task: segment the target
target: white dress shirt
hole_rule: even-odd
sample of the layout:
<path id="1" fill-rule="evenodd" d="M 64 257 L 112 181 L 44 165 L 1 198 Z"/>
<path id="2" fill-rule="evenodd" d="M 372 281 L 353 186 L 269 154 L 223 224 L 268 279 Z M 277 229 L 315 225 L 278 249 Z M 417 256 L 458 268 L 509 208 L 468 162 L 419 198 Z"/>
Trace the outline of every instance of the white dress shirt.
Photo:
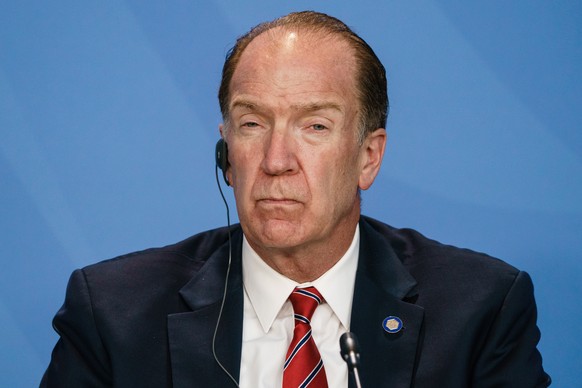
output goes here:
<path id="1" fill-rule="evenodd" d="M 288 297 L 296 286 L 305 287 L 314 285 L 326 301 L 317 307 L 311 321 L 312 335 L 322 357 L 328 381 L 329 387 L 348 387 L 348 374 L 347 365 L 340 355 L 339 339 L 342 334 L 349 330 L 359 246 L 359 225 L 356 229 L 352 243 L 342 258 L 329 270 L 313 282 L 298 284 L 280 274 L 267 265 L 250 246 L 244 237 L 242 256 L 244 292 L 243 336 L 240 377 L 240 388 L 265 388 L 282 387 L 283 365 L 288 347 L 293 337 L 294 323 L 293 309 Z"/>

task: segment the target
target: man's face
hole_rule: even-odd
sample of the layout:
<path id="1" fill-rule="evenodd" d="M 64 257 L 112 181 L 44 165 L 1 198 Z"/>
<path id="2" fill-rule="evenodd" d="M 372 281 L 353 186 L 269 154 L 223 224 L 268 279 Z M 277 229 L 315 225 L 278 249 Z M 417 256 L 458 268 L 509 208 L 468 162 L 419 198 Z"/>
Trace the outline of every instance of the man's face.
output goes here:
<path id="1" fill-rule="evenodd" d="M 370 186 L 378 170 L 370 167 L 370 155 L 369 138 L 360 146 L 357 141 L 358 109 L 359 103 L 356 96 L 355 61 L 348 45 L 338 38 L 276 29 L 256 37 L 243 52 L 230 84 L 229 119 L 222 131 L 228 143 L 230 167 L 227 173 L 234 191 L 239 218 L 248 241 L 259 254 L 282 253 L 291 254 L 296 251 L 326 247 L 331 255 L 337 249 L 345 250 L 351 241 L 359 215 L 358 187 L 366 189 Z M 380 136 L 381 150 L 379 159 L 384 148 L 385 133 L 382 128 Z"/>

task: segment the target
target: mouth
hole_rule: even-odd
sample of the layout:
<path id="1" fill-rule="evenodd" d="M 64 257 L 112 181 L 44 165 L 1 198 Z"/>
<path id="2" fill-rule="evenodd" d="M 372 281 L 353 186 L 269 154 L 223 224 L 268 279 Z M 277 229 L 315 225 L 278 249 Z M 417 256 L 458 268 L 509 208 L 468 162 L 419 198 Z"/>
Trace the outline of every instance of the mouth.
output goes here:
<path id="1" fill-rule="evenodd" d="M 259 198 L 256 202 L 257 206 L 266 210 L 285 210 L 289 211 L 302 205 L 302 202 L 296 199 L 287 197 L 280 197 L 271 197 Z"/>
<path id="2" fill-rule="evenodd" d="M 295 205 L 300 204 L 300 202 L 296 200 L 288 198 L 263 198 L 258 200 L 258 203 L 266 205 Z"/>

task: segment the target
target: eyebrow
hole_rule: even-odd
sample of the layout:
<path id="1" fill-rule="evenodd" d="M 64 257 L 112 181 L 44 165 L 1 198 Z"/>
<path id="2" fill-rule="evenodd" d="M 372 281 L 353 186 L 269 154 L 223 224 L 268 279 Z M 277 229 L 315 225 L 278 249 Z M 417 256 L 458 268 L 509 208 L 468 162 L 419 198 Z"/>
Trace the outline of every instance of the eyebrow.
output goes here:
<path id="1" fill-rule="evenodd" d="M 246 100 L 235 100 L 232 105 L 231 108 L 232 109 L 238 108 L 242 108 L 250 110 L 253 110 L 257 108 L 257 105 L 254 103 L 250 101 Z"/>
<path id="2" fill-rule="evenodd" d="M 339 104 L 332 102 L 327 102 L 311 102 L 303 104 L 302 103 L 296 104 L 291 105 L 290 108 L 297 111 L 312 112 L 329 109 L 335 110 L 340 112 L 344 112 L 342 108 Z M 262 111 L 263 109 L 257 104 L 249 100 L 243 99 L 233 101 L 231 109 L 240 108 L 250 110 L 255 110 Z"/>
<path id="3" fill-rule="evenodd" d="M 343 112 L 342 108 L 339 104 L 332 102 L 311 102 L 313 103 L 299 104 L 295 104 L 291 106 L 292 109 L 300 111 L 314 112 L 315 111 L 330 109 L 340 111 L 338 112 Z"/>

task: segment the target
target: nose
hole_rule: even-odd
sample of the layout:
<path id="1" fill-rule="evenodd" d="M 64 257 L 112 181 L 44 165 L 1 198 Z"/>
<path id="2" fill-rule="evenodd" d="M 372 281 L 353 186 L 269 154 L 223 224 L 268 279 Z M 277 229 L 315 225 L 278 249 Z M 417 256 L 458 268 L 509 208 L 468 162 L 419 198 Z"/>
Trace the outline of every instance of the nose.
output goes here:
<path id="1" fill-rule="evenodd" d="M 265 174 L 278 176 L 279 175 L 292 174 L 298 170 L 298 162 L 296 152 L 296 142 L 288 131 L 282 130 L 273 130 L 270 134 L 265 143 L 264 157 L 261 166 Z"/>

